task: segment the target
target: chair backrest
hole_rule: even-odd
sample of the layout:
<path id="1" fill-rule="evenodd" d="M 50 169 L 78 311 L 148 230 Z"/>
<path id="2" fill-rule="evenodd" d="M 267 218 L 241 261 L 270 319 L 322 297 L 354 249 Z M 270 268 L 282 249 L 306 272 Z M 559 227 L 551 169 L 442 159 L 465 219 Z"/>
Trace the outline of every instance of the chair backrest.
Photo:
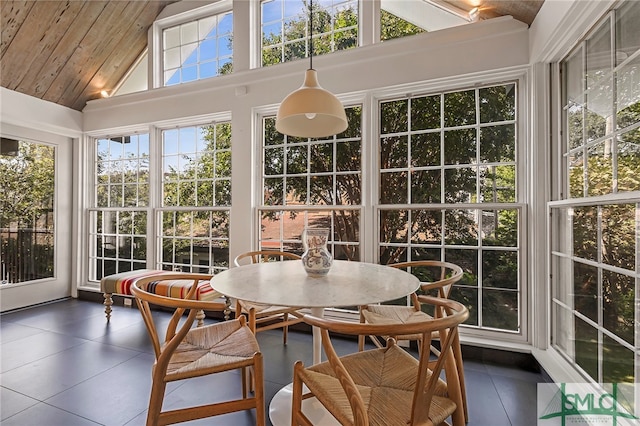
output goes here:
<path id="1" fill-rule="evenodd" d="M 241 266 L 242 264 L 266 262 L 272 261 L 293 260 L 298 260 L 302 258 L 299 255 L 289 252 L 270 250 L 261 250 L 259 251 L 252 251 L 240 254 L 234 260 L 235 266 Z"/>
<path id="2" fill-rule="evenodd" d="M 450 394 L 460 395 L 459 381 L 451 348 L 458 331 L 458 326 L 468 318 L 468 309 L 459 302 L 432 296 L 422 295 L 418 297 L 421 304 L 430 305 L 439 312 L 436 318 L 418 322 L 385 324 L 356 323 L 305 315 L 304 321 L 321 329 L 323 347 L 328 360 L 347 395 L 356 424 L 368 424 L 368 420 L 358 421 L 358 417 L 367 416 L 364 402 L 358 391 L 357 387 L 332 346 L 329 332 L 354 335 L 382 335 L 387 336 L 417 334 L 422 335 L 418 370 L 414 390 L 411 418 L 411 424 L 421 424 L 428 419 L 431 402 L 441 373 L 444 369 Z M 439 336 L 441 350 L 437 360 L 433 360 L 430 349 L 433 334 Z M 433 368 L 429 369 L 430 361 Z"/>
<path id="3" fill-rule="evenodd" d="M 396 268 L 403 269 L 419 278 L 421 282 L 420 288 L 424 292 L 437 291 L 439 297 L 448 299 L 454 283 L 460 280 L 463 275 L 463 271 L 461 267 L 455 264 L 443 261 L 425 260 L 414 261 L 391 264 L 387 265 Z"/>
<path id="4" fill-rule="evenodd" d="M 152 341 L 157 361 L 166 347 L 163 347 L 164 342 L 175 342 L 176 347 L 191 328 L 196 315 L 199 310 L 224 310 L 226 306 L 224 302 L 195 300 L 197 287 L 201 281 L 210 280 L 213 275 L 177 272 L 150 276 L 139 279 L 131 286 L 131 292 L 134 296 Z M 147 286 L 151 283 L 157 282 L 163 280 L 191 280 L 192 283 L 184 299 L 158 295 L 147 291 Z M 161 342 L 161 336 L 151 311 L 152 305 L 175 309 L 164 336 L 165 341 Z M 187 310 L 190 312 L 178 331 L 177 328 L 183 315 Z"/>

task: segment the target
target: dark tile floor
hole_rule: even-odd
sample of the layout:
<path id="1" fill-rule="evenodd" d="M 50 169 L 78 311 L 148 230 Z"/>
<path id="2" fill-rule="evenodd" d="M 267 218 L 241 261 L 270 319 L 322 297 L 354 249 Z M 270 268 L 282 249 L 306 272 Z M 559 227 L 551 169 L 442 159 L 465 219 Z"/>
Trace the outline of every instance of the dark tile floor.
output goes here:
<path id="1" fill-rule="evenodd" d="M 0 315 L 0 422 L 3 426 L 144 425 L 150 387 L 150 368 L 153 361 L 152 350 L 144 324 L 138 311 L 129 307 L 115 306 L 110 324 L 106 323 L 102 305 L 94 302 L 70 299 Z M 536 425 L 536 383 L 545 381 L 542 374 L 513 367 L 466 359 L 465 370 L 468 395 L 470 426 Z M 257 335 L 265 360 L 265 391 L 268 402 L 283 385 L 291 382 L 293 362 L 300 359 L 309 364 L 311 360 L 311 335 L 301 332 L 290 332 L 289 343 L 283 346 L 281 331 L 267 331 Z M 239 373 L 231 372 L 174 384 L 168 387 L 165 406 L 177 407 L 201 402 L 213 394 L 222 398 L 239 392 Z M 188 424 L 227 425 L 254 425 L 253 412 L 242 412 L 196 421 Z M 345 340 L 338 344 L 340 352 L 356 351 L 356 341 Z M 170 316 L 165 311 L 157 315 Z"/>

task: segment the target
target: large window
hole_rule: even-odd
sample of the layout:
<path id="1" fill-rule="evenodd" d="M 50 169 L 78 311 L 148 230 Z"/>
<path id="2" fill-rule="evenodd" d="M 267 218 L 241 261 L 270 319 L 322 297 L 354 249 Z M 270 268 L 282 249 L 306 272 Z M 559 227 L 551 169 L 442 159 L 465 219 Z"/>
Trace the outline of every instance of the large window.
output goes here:
<path id="1" fill-rule="evenodd" d="M 517 83 L 509 83 L 458 91 L 406 97 L 381 102 L 379 109 L 380 123 L 379 156 L 379 259 L 381 263 L 422 260 L 443 260 L 460 265 L 465 271 L 463 279 L 455 286 L 451 297 L 464 303 L 471 313 L 466 324 L 476 327 L 521 332 L 523 311 L 522 294 L 523 266 L 520 233 L 523 211 L 518 190 L 517 159 Z"/>
<path id="2" fill-rule="evenodd" d="M 425 32 L 429 32 L 466 24 L 477 21 L 479 17 L 479 11 L 474 14 L 461 9 L 448 2 L 437 1 L 412 1 L 380 0 L 380 40 L 383 41 Z"/>
<path id="3" fill-rule="evenodd" d="M 229 209 L 231 205 L 231 125 L 228 121 L 210 125 L 164 130 L 162 134 L 163 146 L 163 206 L 160 210 L 162 229 L 158 236 L 162 254 L 161 263 L 163 269 L 208 273 L 228 268 L 229 247 Z"/>
<path id="4" fill-rule="evenodd" d="M 361 106 L 346 108 L 349 128 L 341 134 L 321 139 L 311 139 L 288 137 L 275 130 L 275 117 L 271 116 L 263 118 L 263 138 L 262 205 L 259 212 L 261 221 L 260 249 L 284 249 L 302 254 L 301 234 L 305 226 L 330 228 L 329 247 L 336 259 L 360 260 L 360 231 L 362 195 L 362 171 Z"/>
<path id="5" fill-rule="evenodd" d="M 163 81 L 165 86 L 179 84 L 231 73 L 233 68 L 232 60 L 233 56 L 232 36 L 233 32 L 233 12 L 226 12 L 179 24 L 162 30 L 162 59 Z"/>
<path id="6" fill-rule="evenodd" d="M 137 134 L 97 139 L 96 143 L 94 207 L 89 210 L 90 228 L 90 280 L 97 280 L 106 275 L 135 269 L 150 268 L 191 272 L 212 273 L 228 267 L 229 211 L 231 204 L 231 122 L 221 121 L 206 125 L 176 127 L 160 131 L 160 149 L 150 152 L 150 134 Z M 162 164 L 152 176 L 150 164 Z M 160 194 L 157 198 L 151 195 Z"/>
<path id="7" fill-rule="evenodd" d="M 93 203 L 96 208 L 90 211 L 90 278 L 95 279 L 119 272 L 145 268 L 147 259 L 147 224 L 149 220 L 149 198 L 150 190 L 149 167 L 149 134 L 132 134 L 124 136 L 101 138 L 96 141 L 94 198 Z"/>
<path id="8" fill-rule="evenodd" d="M 18 140 L 3 137 L 0 141 L 0 284 L 11 284 L 46 278 L 54 277 L 54 197 L 56 165 L 55 160 L 56 152 L 53 146 Z"/>
<path id="9" fill-rule="evenodd" d="M 628 1 L 609 13 L 561 63 L 563 95 L 563 179 L 558 190 L 558 201 L 551 202 L 552 224 L 552 344 L 587 376 L 600 383 L 619 382 L 638 383 L 640 364 L 638 324 L 640 320 L 638 293 L 640 286 L 640 143 L 640 49 L 637 42 L 640 37 L 640 3 Z"/>
<path id="10" fill-rule="evenodd" d="M 262 0 L 261 5 L 262 51 L 262 65 L 266 66 L 302 58 L 308 57 L 310 51 L 309 38 L 309 0 Z M 313 6 L 313 55 L 320 55 L 325 53 L 358 47 L 358 0 L 317 0 Z"/>

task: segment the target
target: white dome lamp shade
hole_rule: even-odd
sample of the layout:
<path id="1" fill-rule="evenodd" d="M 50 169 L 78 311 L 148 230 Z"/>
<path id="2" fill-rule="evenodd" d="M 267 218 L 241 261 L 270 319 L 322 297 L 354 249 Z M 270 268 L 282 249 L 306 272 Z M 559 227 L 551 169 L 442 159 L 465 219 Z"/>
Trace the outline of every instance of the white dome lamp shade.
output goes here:
<path id="1" fill-rule="evenodd" d="M 299 137 L 324 137 L 340 133 L 347 129 L 348 123 L 343 105 L 333 94 L 318 85 L 316 69 L 307 69 L 304 82 L 301 87 L 288 95 L 282 102 L 278 110 L 276 118 L 276 130 L 287 135 Z"/>
<path id="2" fill-rule="evenodd" d="M 281 103 L 276 116 L 276 130 L 283 134 L 298 137 L 320 138 L 337 134 L 346 130 L 348 126 L 347 120 L 343 105 L 332 93 L 322 88 L 318 83 L 316 70 L 312 68 L 313 50 L 312 27 L 312 10 L 313 4 L 311 0 L 309 9 L 310 13 L 309 25 L 310 43 L 310 67 L 306 72 L 303 84 L 300 88 L 290 93 Z"/>

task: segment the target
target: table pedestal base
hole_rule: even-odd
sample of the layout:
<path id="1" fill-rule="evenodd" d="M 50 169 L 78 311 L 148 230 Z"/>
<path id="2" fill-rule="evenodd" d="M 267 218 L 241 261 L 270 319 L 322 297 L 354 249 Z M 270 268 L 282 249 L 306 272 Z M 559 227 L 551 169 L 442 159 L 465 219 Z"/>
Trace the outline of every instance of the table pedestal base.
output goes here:
<path id="1" fill-rule="evenodd" d="M 279 391 L 276 394 L 271 401 L 269 408 L 269 416 L 273 426 L 287 426 L 291 425 L 292 384 L 288 384 Z M 314 398 L 309 398 L 302 401 L 302 409 L 304 413 L 314 425 L 320 426 L 339 425 L 339 422 L 325 409 L 323 405 Z M 303 393 L 308 390 L 304 387 Z"/>

